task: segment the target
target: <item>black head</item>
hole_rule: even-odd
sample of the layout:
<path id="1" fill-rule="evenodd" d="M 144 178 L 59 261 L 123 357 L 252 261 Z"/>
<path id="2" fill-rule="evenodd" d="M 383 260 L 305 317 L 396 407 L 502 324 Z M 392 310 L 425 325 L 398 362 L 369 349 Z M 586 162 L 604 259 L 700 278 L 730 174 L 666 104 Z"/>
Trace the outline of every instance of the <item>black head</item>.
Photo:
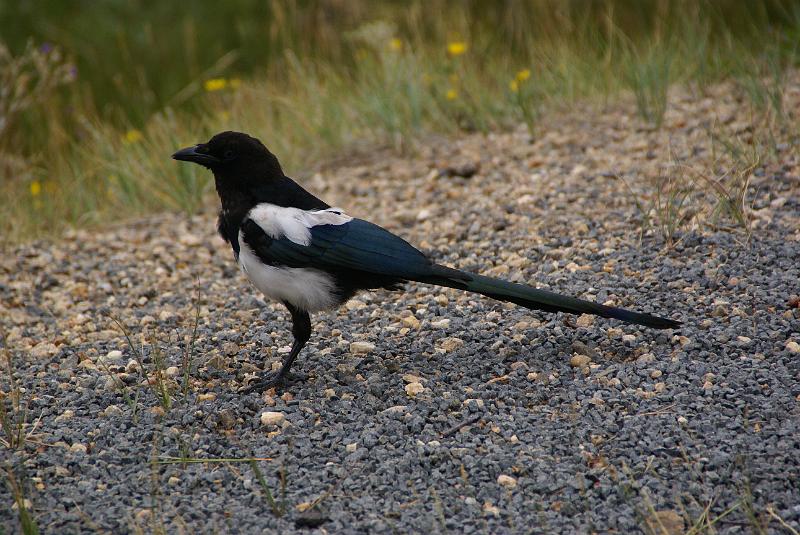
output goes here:
<path id="1" fill-rule="evenodd" d="M 211 170 L 214 174 L 216 179 L 239 181 L 262 180 L 270 178 L 284 176 L 277 159 L 259 140 L 246 134 L 232 131 L 227 131 L 215 135 L 207 143 L 203 143 L 177 151 L 172 157 L 177 160 L 192 162 L 203 166 Z"/>

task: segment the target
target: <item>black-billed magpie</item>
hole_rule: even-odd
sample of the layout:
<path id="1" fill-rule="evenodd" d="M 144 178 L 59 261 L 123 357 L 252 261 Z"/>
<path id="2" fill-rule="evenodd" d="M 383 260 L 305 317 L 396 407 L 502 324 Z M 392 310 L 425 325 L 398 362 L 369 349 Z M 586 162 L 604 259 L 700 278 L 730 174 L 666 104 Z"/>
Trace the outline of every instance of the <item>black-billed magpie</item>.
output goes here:
<path id="1" fill-rule="evenodd" d="M 332 207 L 305 190 L 284 173 L 276 157 L 257 139 L 243 133 L 223 131 L 204 143 L 180 150 L 173 155 L 174 159 L 197 163 L 212 170 L 221 205 L 218 221 L 219 234 L 231 245 L 235 259 L 254 286 L 270 299 L 282 302 L 292 315 L 294 342 L 278 373 L 265 373 L 243 392 L 260 391 L 278 384 L 286 375 L 295 359 L 310 337 L 311 331 L 310 313 L 340 306 L 360 291 L 382 288 L 397 290 L 403 282 L 414 281 L 475 292 L 498 300 L 510 302 L 532 309 L 550 312 L 586 313 L 659 329 L 676 328 L 680 322 L 561 295 L 552 292 L 466 272 L 436 264 L 403 239 L 372 223 L 349 216 L 341 209 Z"/>

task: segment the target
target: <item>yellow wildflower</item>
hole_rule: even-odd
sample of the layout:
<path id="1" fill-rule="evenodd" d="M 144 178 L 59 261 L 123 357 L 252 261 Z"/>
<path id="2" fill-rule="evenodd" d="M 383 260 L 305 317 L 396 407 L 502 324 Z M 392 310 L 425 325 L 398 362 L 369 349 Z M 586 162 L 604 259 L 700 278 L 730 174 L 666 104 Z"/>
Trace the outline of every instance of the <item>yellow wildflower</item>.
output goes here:
<path id="1" fill-rule="evenodd" d="M 214 79 L 209 79 L 204 82 L 204 88 L 206 92 L 212 92 L 221 90 L 225 89 L 228 85 L 228 81 L 224 78 L 212 78 Z"/>
<path id="2" fill-rule="evenodd" d="M 454 56 L 458 56 L 466 53 L 468 47 L 466 42 L 461 41 L 452 42 L 448 43 L 447 47 L 447 51 L 449 55 Z"/>
<path id="3" fill-rule="evenodd" d="M 402 41 L 398 38 L 392 38 L 389 43 L 389 48 L 393 51 L 397 51 L 395 52 L 402 50 L 403 45 Z"/>
<path id="4" fill-rule="evenodd" d="M 450 88 L 446 93 L 446 99 L 452 101 L 452 100 L 456 100 L 458 97 L 458 92 L 456 89 Z"/>
<path id="5" fill-rule="evenodd" d="M 510 90 L 515 93 L 517 93 L 519 89 L 519 82 L 515 79 L 514 79 L 510 81 L 509 86 Z"/>
<path id="6" fill-rule="evenodd" d="M 142 132 L 137 129 L 129 129 L 125 134 L 123 140 L 126 145 L 134 144 L 140 142 L 143 138 Z"/>
<path id="7" fill-rule="evenodd" d="M 30 185 L 30 192 L 33 197 L 37 197 L 41 194 L 42 188 L 41 184 L 38 180 L 34 180 Z"/>
<path id="8" fill-rule="evenodd" d="M 239 78 L 232 78 L 229 83 L 230 87 L 233 89 L 238 89 L 241 85 L 241 79 Z"/>
<path id="9" fill-rule="evenodd" d="M 519 71 L 518 71 L 515 78 L 517 82 L 521 82 L 525 81 L 529 79 L 531 75 L 531 71 L 528 69 L 523 69 Z"/>

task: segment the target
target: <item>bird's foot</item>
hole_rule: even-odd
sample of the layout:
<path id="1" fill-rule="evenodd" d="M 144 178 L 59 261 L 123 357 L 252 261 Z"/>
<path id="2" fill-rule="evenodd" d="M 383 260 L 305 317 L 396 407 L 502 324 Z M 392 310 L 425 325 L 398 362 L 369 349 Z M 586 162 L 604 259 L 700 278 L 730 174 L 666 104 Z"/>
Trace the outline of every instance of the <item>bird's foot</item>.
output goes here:
<path id="1" fill-rule="evenodd" d="M 239 393 L 243 393 L 262 392 L 271 388 L 276 387 L 284 383 L 301 381 L 306 379 L 305 375 L 299 376 L 291 373 L 278 371 L 279 372 L 264 372 L 258 376 L 254 382 L 249 385 L 238 390 Z"/>

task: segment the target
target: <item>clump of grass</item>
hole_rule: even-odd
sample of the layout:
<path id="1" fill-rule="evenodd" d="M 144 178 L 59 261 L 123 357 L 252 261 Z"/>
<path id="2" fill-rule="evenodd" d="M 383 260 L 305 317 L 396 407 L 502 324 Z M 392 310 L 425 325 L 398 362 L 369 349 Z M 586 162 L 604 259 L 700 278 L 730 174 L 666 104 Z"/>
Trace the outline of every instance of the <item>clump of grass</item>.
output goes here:
<path id="1" fill-rule="evenodd" d="M 669 49 L 669 45 L 654 43 L 641 53 L 635 50 L 628 52 L 631 56 L 626 60 L 625 77 L 626 83 L 635 96 L 638 111 L 643 120 L 657 128 L 661 127 L 667 106 L 669 88 L 671 84 L 672 64 L 676 55 Z"/>
<path id="2" fill-rule="evenodd" d="M 280 504 L 276 502 L 269 486 L 264 476 L 259 467 L 257 459 L 250 459 L 249 464 L 261 488 L 265 498 L 274 516 L 279 518 L 285 515 L 287 507 L 286 502 L 286 475 L 283 466 L 279 472 L 281 485 L 281 500 Z"/>
<path id="3" fill-rule="evenodd" d="M 138 371 L 140 376 L 150 388 L 152 393 L 165 413 L 172 409 L 173 381 L 169 379 L 166 373 L 167 364 L 165 355 L 159 344 L 158 338 L 154 334 L 150 339 L 150 359 L 153 364 L 152 369 L 145 368 L 144 344 L 138 348 L 133 341 L 130 333 L 124 323 L 113 316 L 109 316 L 123 334 L 138 366 Z M 134 399 L 138 400 L 138 396 Z"/>
<path id="4" fill-rule="evenodd" d="M 6 478 L 6 483 L 16 505 L 21 531 L 24 535 L 39 535 L 38 525 L 30 509 L 30 501 L 26 496 L 24 480 L 20 481 L 11 466 L 8 463 L 5 468 Z"/>
<path id="5" fill-rule="evenodd" d="M 190 379 L 192 371 L 195 342 L 196 342 L 200 315 L 200 285 L 198 281 L 197 288 L 197 292 L 194 301 L 194 318 L 192 331 L 183 353 L 181 362 L 183 371 L 182 382 L 182 393 L 184 397 L 188 396 L 190 385 Z"/>
<path id="6" fill-rule="evenodd" d="M 0 428 L 2 432 L 0 436 L 0 445 L 10 450 L 24 450 L 27 443 L 36 439 L 36 433 L 41 417 L 32 423 L 28 422 L 28 404 L 23 402 L 22 389 L 16 379 L 16 370 L 11 352 L 8 348 L 5 337 L 3 335 L 0 339 L 2 343 L 2 353 L 4 360 L 5 374 L 8 378 L 8 385 L 0 384 Z"/>
<path id="7" fill-rule="evenodd" d="M 19 147 L 29 149 L 37 142 L 50 149 L 59 149 L 59 143 L 55 140 L 59 139 L 63 145 L 65 133 L 60 128 L 57 92 L 61 86 L 74 82 L 74 66 L 65 59 L 63 52 L 59 48 L 48 45 L 36 46 L 30 39 L 19 54 L 13 54 L 7 45 L 0 40 L 0 125 L 0 177 L 30 170 L 20 156 Z M 56 128 L 45 138 L 28 139 L 30 133 L 37 131 L 28 123 L 33 120 L 53 121 Z"/>
<path id="8" fill-rule="evenodd" d="M 140 391 L 138 387 L 134 389 L 133 395 L 131 396 L 130 387 L 123 382 L 115 373 L 111 371 L 106 363 L 101 361 L 100 364 L 108 377 L 111 378 L 122 395 L 125 402 L 131 410 L 131 417 L 134 424 L 138 423 L 138 414 Z"/>
<path id="9" fill-rule="evenodd" d="M 742 231 L 746 236 L 750 237 L 752 220 L 750 202 L 751 182 L 758 169 L 762 169 L 771 158 L 770 154 L 774 143 L 771 139 L 771 131 L 768 125 L 753 126 L 746 140 L 738 135 L 729 134 L 720 126 L 708 128 L 710 155 L 710 164 L 703 166 L 687 164 L 670 155 L 670 164 L 660 176 L 649 184 L 645 183 L 632 184 L 620 177 L 640 216 L 640 238 L 648 231 L 655 231 L 664 241 L 667 247 L 673 246 L 684 231 L 699 227 L 722 228 Z"/>

